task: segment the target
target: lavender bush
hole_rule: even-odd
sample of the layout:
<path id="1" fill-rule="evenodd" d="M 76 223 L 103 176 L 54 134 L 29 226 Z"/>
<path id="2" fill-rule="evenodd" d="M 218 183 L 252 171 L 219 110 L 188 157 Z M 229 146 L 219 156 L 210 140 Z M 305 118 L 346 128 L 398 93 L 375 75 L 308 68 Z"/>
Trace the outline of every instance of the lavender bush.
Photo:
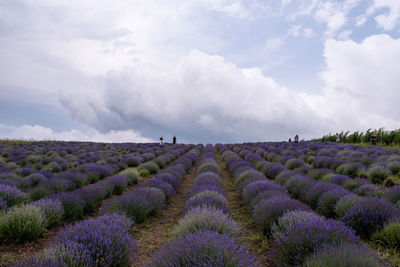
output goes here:
<path id="1" fill-rule="evenodd" d="M 343 196 L 347 195 L 352 194 L 351 192 L 345 189 L 339 187 L 335 189 L 328 191 L 321 195 L 321 196 L 318 203 L 317 209 L 320 213 L 326 217 L 331 218 L 335 217 L 336 213 L 335 212 L 335 208 L 337 203 Z"/>
<path id="2" fill-rule="evenodd" d="M 43 219 L 42 211 L 39 207 L 28 205 L 23 205 L 21 206 L 15 206 L 11 208 L 6 212 L 2 212 L 0 219 L 0 239 L 4 241 L 16 243 L 20 243 L 37 239 L 40 236 L 44 233 L 45 229 L 45 223 Z"/>
<path id="3" fill-rule="evenodd" d="M 3 198 L 0 197 L 0 212 L 2 211 L 6 211 L 8 210 L 8 206 L 6 202 Z"/>
<path id="4" fill-rule="evenodd" d="M 68 226 L 57 235 L 54 241 L 56 245 L 62 245 L 67 246 L 67 248 L 71 241 L 82 245 L 88 252 L 96 266 L 128 266 L 133 262 L 137 248 L 136 243 L 132 238 L 130 234 L 132 230 L 132 222 L 124 216 L 112 214 L 113 215 L 103 215 L 95 219 L 90 219 L 78 222 L 73 225 Z"/>
<path id="5" fill-rule="evenodd" d="M 238 245 L 233 238 L 213 232 L 205 231 L 200 231 L 176 239 L 166 244 L 153 254 L 149 266 L 159 267 L 170 266 L 216 266 L 247 267 L 256 267 L 258 264 L 254 256 L 250 255 L 245 247 Z"/>
<path id="6" fill-rule="evenodd" d="M 272 224 L 276 222 L 280 216 L 281 216 L 286 212 L 293 210 L 298 210 L 311 211 L 311 209 L 307 206 L 298 201 L 288 198 L 275 197 L 271 198 L 262 200 L 254 207 L 253 216 L 257 224 L 262 231 L 264 235 L 269 235 L 271 228 Z"/>
<path id="7" fill-rule="evenodd" d="M 249 184 L 245 187 L 243 188 L 242 195 L 243 200 L 247 203 L 248 203 L 257 195 L 261 192 L 266 191 L 271 191 L 278 192 L 287 193 L 286 189 L 283 187 L 268 180 L 262 180 L 260 181 L 256 181 Z"/>
<path id="8" fill-rule="evenodd" d="M 369 198 L 362 200 L 349 209 L 341 219 L 344 223 L 356 231 L 357 235 L 366 238 L 370 238 L 371 234 L 382 229 L 385 224 L 390 221 L 399 217 L 399 210 L 395 206 L 389 202 L 383 199 L 377 198 Z"/>
<path id="9" fill-rule="evenodd" d="M 8 207 L 13 207 L 11 206 L 22 204 L 26 202 L 27 198 L 26 193 L 23 192 L 19 189 L 13 186 L 8 185 L 4 184 L 0 184 L 0 197 L 6 202 Z"/>
<path id="10" fill-rule="evenodd" d="M 59 195 L 59 197 L 62 202 L 62 203 L 64 210 L 64 217 L 66 221 L 72 221 L 80 217 L 84 214 L 84 208 L 86 203 L 85 203 L 84 199 L 80 196 L 78 192 L 70 192 L 66 193 L 63 193 Z"/>
<path id="11" fill-rule="evenodd" d="M 294 226 L 296 223 L 301 222 L 305 223 L 314 221 L 319 220 L 324 221 L 323 217 L 311 211 L 297 210 L 290 210 L 286 212 L 273 223 L 271 227 L 271 233 L 273 238 L 277 238 L 280 235 L 285 234 L 287 230 Z"/>
<path id="12" fill-rule="evenodd" d="M 226 199 L 222 200 L 218 198 L 214 198 L 213 196 L 197 196 L 202 193 L 200 193 L 186 201 L 184 209 L 184 213 L 197 207 L 204 208 L 213 208 L 218 209 L 224 212 L 224 213 L 228 213 L 228 208 L 226 204 Z"/>
<path id="13" fill-rule="evenodd" d="M 390 170 L 383 166 L 377 166 L 370 169 L 369 169 L 367 174 L 370 181 L 376 184 L 380 184 L 381 183 L 392 174 Z"/>
<path id="14" fill-rule="evenodd" d="M 174 188 L 171 184 L 157 178 L 153 178 L 143 183 L 143 186 L 159 188 L 160 189 L 163 191 L 167 200 L 171 198 L 171 196 L 176 194 L 176 192 Z"/>
<path id="15" fill-rule="evenodd" d="M 400 200 L 400 185 L 397 185 L 385 190 L 382 196 L 382 198 L 383 198 L 388 201 L 394 204 Z"/>
<path id="16" fill-rule="evenodd" d="M 31 205 L 36 206 L 40 208 L 43 214 L 44 223 L 46 228 L 50 228 L 59 225 L 62 221 L 64 215 L 64 211 L 63 206 L 61 201 L 57 199 L 42 199 L 31 203 Z"/>
<path id="17" fill-rule="evenodd" d="M 384 265 L 380 262 L 379 257 L 374 251 L 365 246 L 355 244 L 343 243 L 338 246 L 327 246 L 319 250 L 313 254 L 308 257 L 305 261 L 303 265 L 305 267 L 341 267 L 345 266 L 358 267 L 380 267 Z"/>
<path id="18" fill-rule="evenodd" d="M 277 261 L 279 266 L 297 266 L 303 264 L 305 258 L 324 246 L 329 245 L 337 246 L 343 242 L 356 243 L 360 241 L 353 231 L 346 227 L 343 223 L 330 219 L 325 221 L 318 218 L 313 220 L 305 222 L 298 222 L 296 223 L 284 233 L 277 236 L 275 240 L 277 247 Z"/>
<path id="19" fill-rule="evenodd" d="M 173 237 L 181 237 L 186 235 L 192 233 L 199 231 L 212 231 L 221 234 L 225 234 L 232 237 L 237 237 L 239 233 L 239 229 L 237 225 L 231 216 L 218 209 L 212 207 L 208 208 L 201 208 L 197 207 L 187 212 L 184 217 L 180 220 L 178 224 L 173 231 L 172 234 Z"/>

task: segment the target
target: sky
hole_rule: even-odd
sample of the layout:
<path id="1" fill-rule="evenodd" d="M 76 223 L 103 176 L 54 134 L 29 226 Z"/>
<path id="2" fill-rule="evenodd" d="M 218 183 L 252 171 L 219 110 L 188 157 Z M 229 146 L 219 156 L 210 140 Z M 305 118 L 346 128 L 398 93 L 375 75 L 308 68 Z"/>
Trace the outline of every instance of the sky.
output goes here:
<path id="1" fill-rule="evenodd" d="M 372 128 L 398 129 L 400 124 L 400 0 L 168 0 L 120 0 L 116 1 L 96 0 L 0 0 L 0 138 L 44 140 L 71 140 L 109 142 L 155 142 L 162 136 L 169 143 L 176 134 L 178 142 L 193 143 L 223 143 L 269 141 L 283 141 L 297 134 L 302 139 L 316 138 L 330 132 L 364 130 Z"/>

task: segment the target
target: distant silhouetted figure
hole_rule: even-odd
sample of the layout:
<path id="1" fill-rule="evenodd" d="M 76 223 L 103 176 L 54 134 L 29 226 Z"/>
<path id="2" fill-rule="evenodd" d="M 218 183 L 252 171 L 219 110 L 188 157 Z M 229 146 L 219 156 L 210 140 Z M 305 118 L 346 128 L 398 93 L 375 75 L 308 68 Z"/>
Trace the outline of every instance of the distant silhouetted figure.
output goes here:
<path id="1" fill-rule="evenodd" d="M 376 131 L 374 131 L 371 136 L 371 143 L 372 147 L 375 147 L 376 145 L 377 138 Z"/>
<path id="2" fill-rule="evenodd" d="M 164 139 L 162 135 L 160 138 L 160 146 L 163 147 L 164 141 Z"/>
<path id="3" fill-rule="evenodd" d="M 294 138 L 294 142 L 297 143 L 299 142 L 299 137 L 297 133 Z"/>
<path id="4" fill-rule="evenodd" d="M 288 142 L 291 142 L 291 138 L 290 139 L 289 137 Z"/>
<path id="5" fill-rule="evenodd" d="M 176 136 L 174 136 L 173 139 L 173 144 L 176 144 Z"/>
<path id="6" fill-rule="evenodd" d="M 336 133 L 336 143 L 339 144 L 340 142 L 340 138 L 338 133 Z"/>

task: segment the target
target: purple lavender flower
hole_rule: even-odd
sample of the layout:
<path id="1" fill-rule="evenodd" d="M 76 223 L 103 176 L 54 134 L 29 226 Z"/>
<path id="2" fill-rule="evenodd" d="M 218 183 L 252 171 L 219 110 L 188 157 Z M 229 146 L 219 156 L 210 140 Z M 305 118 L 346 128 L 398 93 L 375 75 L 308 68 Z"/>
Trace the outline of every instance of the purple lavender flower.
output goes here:
<path id="1" fill-rule="evenodd" d="M 59 197 L 62 202 L 64 210 L 64 216 L 65 220 L 70 221 L 72 221 L 82 216 L 84 212 L 85 201 L 82 198 L 77 192 L 69 192 L 67 193 L 63 193 L 59 194 Z"/>
<path id="2" fill-rule="evenodd" d="M 89 252 L 90 256 L 97 266 L 127 266 L 132 263 L 137 250 L 136 243 L 131 237 L 130 232 L 132 229 L 132 222 L 127 218 L 123 216 L 112 214 L 114 215 L 103 215 L 95 219 L 90 219 L 78 222 L 73 225 L 68 226 L 57 235 L 54 241 L 56 245 L 58 244 L 66 246 L 72 242 L 83 245 L 85 249 Z"/>
<path id="3" fill-rule="evenodd" d="M 162 173 L 169 173 L 173 175 L 173 176 L 178 178 L 178 179 L 182 181 L 183 177 L 187 174 L 186 173 L 185 169 L 179 166 L 171 166 L 164 170 L 160 171 L 160 175 Z"/>
<path id="4" fill-rule="evenodd" d="M 269 235 L 272 224 L 276 222 L 278 218 L 288 211 L 293 210 L 298 210 L 311 211 L 311 209 L 307 206 L 298 201 L 288 198 L 276 197 L 271 198 L 262 200 L 254 207 L 253 216 L 257 224 L 262 231 L 264 235 Z"/>
<path id="5" fill-rule="evenodd" d="M 345 189 L 339 187 L 332 190 L 326 192 L 322 194 L 320 198 L 319 198 L 317 210 L 326 217 L 331 218 L 335 217 L 336 213 L 335 212 L 335 208 L 337 203 L 344 195 L 354 194 L 349 191 Z"/>
<path id="6" fill-rule="evenodd" d="M 108 194 L 108 193 L 104 188 L 97 184 L 92 184 L 94 185 L 89 185 L 79 189 L 75 191 L 75 194 L 79 195 L 84 201 L 84 211 L 87 213 L 93 212 L 95 208 L 99 207 L 103 199 L 105 199 Z"/>
<path id="7" fill-rule="evenodd" d="M 224 193 L 221 187 L 210 185 L 194 185 L 188 193 L 186 197 L 187 199 L 203 191 L 215 191 L 223 195 L 224 195 Z"/>
<path id="8" fill-rule="evenodd" d="M 354 190 L 354 193 L 360 196 L 371 196 L 375 194 L 379 189 L 379 188 L 372 184 L 365 184 L 360 186 Z"/>
<path id="9" fill-rule="evenodd" d="M 12 206 L 21 204 L 25 202 L 26 202 L 27 198 L 26 193 L 23 192 L 19 189 L 13 186 L 8 185 L 4 184 L 0 184 L 0 197 L 6 202 L 8 207 L 12 207 Z"/>
<path id="10" fill-rule="evenodd" d="M 333 183 L 339 185 L 344 185 L 346 182 L 351 181 L 351 178 L 345 175 L 333 175 L 335 176 L 331 176 L 328 180 L 328 182 Z"/>
<path id="11" fill-rule="evenodd" d="M 219 199 L 221 198 L 217 198 L 210 196 L 200 196 L 196 197 L 196 195 L 190 199 L 185 203 L 184 212 L 185 213 L 190 210 L 197 207 L 204 208 L 213 208 L 218 209 L 224 212 L 224 213 L 228 213 L 229 212 L 226 201 Z"/>
<path id="12" fill-rule="evenodd" d="M 3 198 L 0 197 L 0 211 L 6 211 L 8 210 L 8 206 L 6 202 Z"/>
<path id="13" fill-rule="evenodd" d="M 304 186 L 304 188 L 308 188 L 308 186 L 316 182 L 315 181 L 315 180 L 307 176 L 299 175 L 294 175 L 296 176 L 292 176 L 284 185 L 284 186 L 288 191 L 291 194 L 295 197 L 299 197 L 301 192 L 301 190 Z"/>
<path id="14" fill-rule="evenodd" d="M 159 188 L 160 189 L 163 191 L 167 200 L 171 198 L 171 196 L 176 194 L 176 192 L 173 186 L 170 184 L 164 181 L 157 178 L 152 178 L 147 181 L 143 183 L 143 186 Z"/>
<path id="15" fill-rule="evenodd" d="M 178 224 L 175 228 L 172 233 L 173 237 L 180 237 L 192 233 L 199 231 L 212 231 L 216 232 L 220 234 L 224 234 L 228 235 L 232 237 L 238 237 L 239 233 L 239 229 L 236 223 L 229 214 L 224 213 L 222 210 L 213 207 L 205 208 L 199 207 L 195 207 L 187 212 L 184 217 L 180 220 Z"/>
<path id="16" fill-rule="evenodd" d="M 395 185 L 397 186 L 394 186 L 385 190 L 382 196 L 382 198 L 387 199 L 385 200 L 389 201 L 394 204 L 400 200 L 400 185 Z"/>
<path id="17" fill-rule="evenodd" d="M 43 220 L 44 218 L 45 227 L 48 228 L 55 226 L 61 223 L 62 220 L 64 215 L 64 211 L 63 206 L 61 201 L 57 199 L 42 199 L 31 203 L 31 205 L 40 207 L 44 216 Z"/>
<path id="18" fill-rule="evenodd" d="M 266 191 L 271 191 L 278 192 L 287 193 L 286 189 L 280 185 L 274 183 L 268 180 L 263 180 L 261 181 L 256 181 L 249 184 L 245 187 L 243 188 L 242 195 L 243 200 L 247 203 L 249 203 L 255 196 L 261 192 Z"/>
<path id="19" fill-rule="evenodd" d="M 303 193 L 300 197 L 303 201 L 307 203 L 312 209 L 316 209 L 320 198 L 324 193 L 335 189 L 340 188 L 338 185 L 330 183 L 324 182 L 317 182 L 312 184 L 307 187 L 307 190 L 301 192 Z"/>
<path id="20" fill-rule="evenodd" d="M 363 245 L 351 243 L 342 243 L 338 246 L 330 246 L 332 245 L 325 246 L 317 251 L 313 254 L 307 257 L 303 265 L 305 267 L 318 267 L 322 266 L 326 267 L 349 266 L 380 267 L 384 265 L 380 260 L 376 252 Z"/>
<path id="21" fill-rule="evenodd" d="M 272 166 L 266 174 L 267 177 L 273 179 L 274 179 L 282 172 L 287 170 L 283 165 L 279 164 L 276 163 L 274 166 Z"/>
<path id="22" fill-rule="evenodd" d="M 391 203 L 383 199 L 377 198 L 368 198 L 362 200 L 349 209 L 346 213 L 341 219 L 344 223 L 356 231 L 356 233 L 362 237 L 369 238 L 371 234 L 377 231 L 381 230 L 386 223 L 399 217 L 400 214 L 398 209 Z"/>
<path id="23" fill-rule="evenodd" d="M 277 236 L 275 240 L 277 247 L 277 260 L 279 266 L 299 266 L 304 262 L 305 258 L 324 246 L 329 245 L 337 246 L 343 242 L 358 243 L 359 239 L 352 230 L 351 230 L 342 223 L 331 219 L 324 221 L 318 217 L 317 219 L 304 222 L 300 221 L 295 224 L 285 232 Z"/>
<path id="24" fill-rule="evenodd" d="M 237 244 L 233 238 L 213 232 L 205 231 L 202 231 L 191 234 L 189 234 L 184 237 L 178 238 L 166 244 L 154 253 L 151 257 L 151 262 L 149 266 L 153 267 L 172 266 L 217 266 L 250 267 L 256 267 L 258 264 L 255 257 L 250 255 L 245 247 Z"/>
<path id="25" fill-rule="evenodd" d="M 173 174 L 167 173 L 160 173 L 162 174 L 158 174 L 154 177 L 156 178 L 166 182 L 172 185 L 174 188 L 176 190 L 180 183 L 179 179 L 172 175 Z"/>

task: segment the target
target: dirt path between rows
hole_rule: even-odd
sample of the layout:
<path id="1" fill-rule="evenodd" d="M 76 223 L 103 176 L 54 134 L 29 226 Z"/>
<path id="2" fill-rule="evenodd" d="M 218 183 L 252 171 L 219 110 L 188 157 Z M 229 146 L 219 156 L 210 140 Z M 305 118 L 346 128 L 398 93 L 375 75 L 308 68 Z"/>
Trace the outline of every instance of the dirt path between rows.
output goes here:
<path id="1" fill-rule="evenodd" d="M 248 249 L 251 254 L 256 256 L 260 266 L 276 267 L 276 266 L 273 262 L 272 247 L 268 240 L 265 238 L 257 227 L 254 221 L 251 217 L 246 204 L 242 200 L 234 184 L 233 178 L 226 169 L 225 165 L 219 155 L 217 155 L 218 164 L 221 166 L 222 186 L 228 201 L 228 206 L 233 218 L 239 225 L 241 232 L 239 242 Z"/>
<path id="2" fill-rule="evenodd" d="M 184 207 L 186 194 L 192 186 L 196 176 L 197 167 L 193 167 L 184 178 L 182 183 L 179 187 L 176 194 L 159 214 L 155 217 L 151 217 L 143 223 L 135 226 L 136 228 L 134 235 L 134 239 L 137 240 L 137 244 L 139 249 L 137 257 L 133 266 L 145 266 L 149 261 L 151 254 L 157 249 L 163 245 L 168 238 L 168 235 L 177 224 L 181 216 Z"/>

